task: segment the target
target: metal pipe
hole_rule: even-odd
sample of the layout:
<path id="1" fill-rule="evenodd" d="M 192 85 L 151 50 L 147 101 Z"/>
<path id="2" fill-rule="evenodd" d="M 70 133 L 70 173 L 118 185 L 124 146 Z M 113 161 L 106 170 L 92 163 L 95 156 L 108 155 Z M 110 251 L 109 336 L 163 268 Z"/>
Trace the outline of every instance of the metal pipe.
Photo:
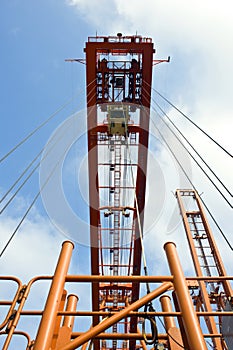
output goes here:
<path id="1" fill-rule="evenodd" d="M 86 350 L 90 344 L 90 342 L 93 340 L 91 340 L 87 342 L 82 345 L 81 350 Z M 92 328 L 92 324 L 90 328 L 91 330 Z M 75 337 L 77 336 L 73 337 L 73 338 L 77 338 Z M 76 333 L 71 333 L 74 334 Z M 71 336 L 72 338 L 72 335 Z"/>
<path id="2" fill-rule="evenodd" d="M 96 335 L 94 339 L 113 340 L 113 339 L 118 340 L 134 340 L 132 339 L 138 340 L 142 340 L 144 339 L 142 334 L 140 333 L 110 333 L 104 332 L 97 335 Z M 162 333 L 158 334 L 158 340 L 163 340 L 168 339 L 168 334 Z M 86 333 L 87 332 L 76 332 L 72 333 L 72 339 L 74 339 Z M 147 339 L 150 340 L 151 340 L 153 335 L 151 333 L 147 333 Z"/>
<path id="3" fill-rule="evenodd" d="M 87 343 L 83 344 L 81 350 L 86 350 L 89 345 L 89 342 L 85 342 Z"/>
<path id="4" fill-rule="evenodd" d="M 56 348 L 59 335 L 62 317 L 63 316 L 59 315 L 58 314 L 60 311 L 64 311 L 65 304 L 67 295 L 67 291 L 65 290 L 64 289 L 62 295 L 58 310 L 56 320 L 54 329 L 53 330 L 53 334 L 52 341 L 50 347 L 51 349 L 55 349 Z"/>
<path id="5" fill-rule="evenodd" d="M 140 329 L 137 325 L 137 334 L 141 336 L 140 343 L 143 350 L 147 350 L 147 347 L 142 334 Z M 128 301 L 128 298 L 126 298 L 125 305 L 128 306 L 130 305 Z M 148 337 L 147 339 L 149 339 Z"/>
<path id="6" fill-rule="evenodd" d="M 69 341 L 70 341 L 74 323 L 74 318 L 76 317 L 72 314 L 76 309 L 78 298 L 76 295 L 72 294 L 68 296 L 66 306 L 66 314 L 64 317 L 62 325 L 58 330 L 57 333 L 58 334 L 57 341 L 55 345 L 56 346 L 51 346 L 51 350 L 56 348 L 61 347 Z M 59 315 L 59 312 L 56 314 Z M 53 337 L 54 339 L 54 334 Z"/>
<path id="7" fill-rule="evenodd" d="M 140 339 L 140 343 L 141 347 L 143 350 L 147 350 L 147 347 L 145 342 L 144 339 Z M 137 332 L 139 335 L 143 337 L 139 327 L 137 327 Z"/>
<path id="8" fill-rule="evenodd" d="M 104 275 L 106 276 L 96 275 L 85 275 L 81 276 L 75 275 L 68 275 L 66 278 L 66 282 L 119 282 L 117 283 L 122 282 L 122 283 L 129 282 L 127 283 L 144 282 L 164 282 L 173 281 L 173 277 L 171 276 L 141 276 L 137 275 L 127 276 L 112 276 Z M 233 276 L 231 278 L 233 281 Z"/>
<path id="9" fill-rule="evenodd" d="M 65 311 L 61 312 L 58 312 L 58 316 L 64 316 L 68 315 L 77 316 L 92 316 L 94 315 L 105 316 L 109 317 L 118 312 L 119 311 L 110 311 L 112 312 L 104 311 L 94 311 L 96 312 L 88 311 L 80 311 L 70 312 Z M 129 316 L 127 317 L 139 316 L 137 317 L 152 316 L 157 316 L 155 317 L 162 316 L 164 317 L 169 316 L 176 317 L 181 316 L 181 313 L 176 311 L 170 312 L 155 311 L 153 312 L 131 312 Z M 228 316 L 232 316 L 232 311 L 214 311 L 210 312 L 200 311 L 196 311 L 197 316 L 203 317 L 210 316 L 221 316 L 223 317 Z M 29 316 L 41 316 L 43 313 L 43 311 L 35 311 L 28 310 L 20 312 L 20 315 Z"/>
<path id="10" fill-rule="evenodd" d="M 63 291 L 66 277 L 68 271 L 69 265 L 71 259 L 72 251 L 74 247 L 73 243 L 69 241 L 64 241 L 62 247 L 50 289 L 43 314 L 38 331 L 35 342 L 34 350 L 49 350 L 51 343 L 53 335 L 54 327 L 55 327 L 57 314 L 62 296 Z"/>
<path id="11" fill-rule="evenodd" d="M 67 344 L 58 350 L 72 350 L 77 348 L 88 341 L 88 340 L 93 338 L 100 333 L 104 331 L 111 326 L 127 316 L 130 312 L 135 310 L 141 307 L 147 303 L 160 295 L 167 290 L 172 287 L 172 284 L 170 282 L 162 284 L 159 288 L 146 295 L 130 305 L 109 318 L 106 319 L 94 327 L 90 330 Z"/>
<path id="12" fill-rule="evenodd" d="M 167 242 L 164 246 L 166 253 L 171 273 L 174 278 L 173 282 L 175 291 L 177 296 L 179 306 L 182 316 L 184 322 L 184 326 L 186 333 L 189 345 L 191 349 L 200 350 L 207 350 L 207 348 L 201 329 L 198 319 L 195 312 L 189 292 L 187 287 L 186 282 L 179 258 L 176 249 L 176 245 L 172 242 Z"/>
<path id="13" fill-rule="evenodd" d="M 97 339 L 103 339 L 110 340 L 114 339 L 123 340 L 128 340 L 132 339 L 141 340 L 143 339 L 143 335 L 138 333 L 110 333 L 102 332 L 104 333 L 100 333 L 94 337 Z M 211 334 L 209 333 L 205 333 L 203 334 L 204 338 L 222 338 L 222 334 L 220 333 Z M 169 335 L 167 333 L 165 334 L 159 333 L 158 335 L 158 339 L 160 340 L 164 339 L 168 339 Z M 81 335 L 85 333 L 86 332 L 75 332 L 73 333 L 72 334 L 71 339 L 74 339 Z M 152 338 L 152 334 L 150 333 L 147 334 L 147 339 L 151 340 Z"/>
<path id="14" fill-rule="evenodd" d="M 94 275 L 67 275 L 66 282 L 93 282 L 91 281 L 98 282 L 113 282 L 115 281 L 119 283 L 132 282 L 140 282 L 144 283 L 149 282 L 162 282 L 173 281 L 173 276 L 110 276 L 104 275 L 106 276 Z M 233 276 L 204 276 L 200 277 L 196 276 L 192 276 L 190 277 L 186 277 L 186 281 L 198 281 L 202 280 L 207 281 L 214 281 L 216 282 L 225 280 L 229 280 L 233 281 Z M 37 276 L 30 280 L 29 284 L 31 285 L 36 282 L 42 280 L 49 280 L 53 278 L 53 276 Z"/>
<path id="15" fill-rule="evenodd" d="M 104 275 L 106 276 L 94 275 L 67 275 L 65 281 L 68 282 L 93 282 L 91 281 L 98 282 L 116 282 L 121 283 L 129 282 L 127 283 L 141 282 L 143 283 L 150 282 L 152 283 L 173 281 L 173 276 L 110 276 Z M 211 281 L 216 282 L 227 280 L 233 281 L 233 276 L 204 276 L 200 277 L 196 276 L 189 277 L 185 277 L 187 281 L 199 281 L 203 280 L 207 282 Z M 49 275 L 43 276 L 37 276 L 33 278 L 29 281 L 30 287 L 34 283 L 43 280 L 52 280 L 53 276 L 47 276 Z"/>
<path id="16" fill-rule="evenodd" d="M 164 295 L 160 297 L 160 301 L 162 306 L 162 310 L 165 312 L 172 312 L 171 297 L 167 295 Z M 168 328 L 176 327 L 176 324 L 174 318 L 169 316 L 165 316 L 167 317 L 164 317 L 165 326 L 167 331 L 170 329 Z"/>
<path id="17" fill-rule="evenodd" d="M 78 296 L 74 295 L 75 294 L 70 294 L 67 299 L 66 311 L 69 312 L 71 311 L 72 312 L 76 310 L 77 304 L 79 299 Z M 74 322 L 74 317 L 76 316 L 70 315 L 66 315 L 64 318 L 63 322 L 63 326 L 69 327 L 72 331 L 73 328 Z"/>
<path id="18" fill-rule="evenodd" d="M 185 348 L 183 342 L 180 329 L 176 327 L 176 323 L 174 317 L 171 317 L 171 315 L 164 317 L 165 326 L 168 336 L 169 349 L 176 350 L 180 350 L 181 348 Z M 160 297 L 160 301 L 162 306 L 162 310 L 167 313 L 171 313 L 173 308 L 172 307 L 171 299 L 169 295 L 164 295 Z"/>

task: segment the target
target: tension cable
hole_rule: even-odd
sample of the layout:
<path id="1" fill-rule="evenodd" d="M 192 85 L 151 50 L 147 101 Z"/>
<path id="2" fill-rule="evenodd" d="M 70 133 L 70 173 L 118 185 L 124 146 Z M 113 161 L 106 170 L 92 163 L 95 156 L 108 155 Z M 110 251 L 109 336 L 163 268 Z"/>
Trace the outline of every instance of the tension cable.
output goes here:
<path id="1" fill-rule="evenodd" d="M 39 130 L 44 126 L 52 119 L 61 111 L 71 102 L 73 98 L 72 98 L 57 110 L 46 120 L 37 127 L 32 131 L 23 139 L 17 144 L 8 152 L 0 159 L 0 163 L 13 153 L 13 152 L 23 144 L 32 136 Z"/>
<path id="2" fill-rule="evenodd" d="M 192 120 L 177 107 L 165 97 L 155 89 L 153 88 L 151 89 L 154 91 L 164 100 L 175 109 L 184 117 L 191 123 L 199 130 L 204 134 L 213 142 L 220 148 L 228 155 L 232 158 L 233 158 L 233 155 L 222 146 L 214 139 L 205 131 Z"/>
<path id="3" fill-rule="evenodd" d="M 47 119 L 38 126 L 33 130 L 24 138 L 9 151 L 1 158 L 0 159 L 0 163 L 4 160 L 9 156 L 17 149 L 23 144 L 30 138 L 39 130 L 44 126 L 51 120 L 67 106 L 78 96 L 72 96 L 69 100 L 60 107 Z M 93 81 L 88 85 L 91 85 L 95 80 L 94 78 Z M 94 88 L 92 88 L 90 92 L 90 93 L 92 92 Z"/>
<path id="4" fill-rule="evenodd" d="M 164 120 L 162 117 L 160 117 L 158 111 L 157 113 L 160 118 L 166 126 L 172 133 L 178 141 L 186 151 L 189 155 L 195 162 L 204 174 L 215 188 L 220 194 L 226 202 L 231 208 L 233 208 L 232 204 L 230 202 L 223 193 L 218 187 L 215 183 L 207 173 L 196 159 L 187 148 L 175 133 L 171 128 Z M 212 171 L 212 169 L 208 167 L 207 163 L 204 160 L 195 149 L 187 140 L 182 133 L 181 133 L 184 138 L 196 153 L 208 168 Z M 177 127 L 176 129 L 179 131 L 179 130 Z M 233 195 L 230 192 L 231 196 Z M 215 173 L 214 174 L 215 176 Z M 218 180 L 218 177 L 217 178 Z M 221 183 L 222 185 L 222 182 Z M 225 189 L 225 186 L 224 187 Z"/>
<path id="5" fill-rule="evenodd" d="M 184 168 L 177 158 L 173 151 L 160 131 L 155 124 L 153 120 L 152 121 L 155 127 L 159 133 L 162 139 L 168 148 L 171 153 L 178 164 L 189 182 L 195 191 L 198 193 L 197 189 L 196 188 L 191 180 L 188 175 Z M 231 250 L 233 250 L 233 247 L 230 242 L 227 238 L 226 236 L 219 225 L 214 217 L 208 208 L 201 196 L 200 199 L 202 202 L 216 226 L 224 239 Z"/>
<path id="6" fill-rule="evenodd" d="M 171 119 L 167 114 L 160 106 L 157 102 L 153 100 L 153 101 L 163 114 L 174 127 L 184 139 L 192 149 L 195 152 L 205 165 L 219 182 L 228 193 L 232 198 L 233 196 L 233 195 L 230 191 L 216 174 L 203 158 L 200 154 L 194 147 L 180 130 Z M 176 138 L 178 139 L 176 135 L 164 121 L 162 117 L 161 118 L 158 112 L 158 115 L 160 118 L 173 133 Z M 185 149 L 188 151 L 186 148 Z"/>
<path id="7" fill-rule="evenodd" d="M 47 178 L 42 185 L 40 189 L 35 196 L 18 224 L 8 240 L 4 247 L 0 253 L 0 259 L 4 253 L 14 237 L 18 231 L 29 213 L 39 197 L 41 193 L 44 189 L 49 181 L 53 175 L 60 162 L 61 161 L 63 156 L 65 155 L 69 148 L 69 146 L 68 146 L 61 155 L 60 159 L 57 162 L 51 171 Z M 64 134 L 64 132 L 61 136 L 49 150 L 44 156 L 39 164 L 43 161 L 51 150 L 56 144 L 59 140 Z M 37 167 L 37 166 L 31 171 L 34 172 Z"/>

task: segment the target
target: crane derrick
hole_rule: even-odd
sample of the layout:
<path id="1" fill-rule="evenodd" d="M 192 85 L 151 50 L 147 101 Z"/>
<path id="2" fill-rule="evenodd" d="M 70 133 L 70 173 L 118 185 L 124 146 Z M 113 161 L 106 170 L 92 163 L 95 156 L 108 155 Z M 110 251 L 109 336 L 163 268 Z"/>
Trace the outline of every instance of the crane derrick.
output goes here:
<path id="1" fill-rule="evenodd" d="M 140 275 L 141 269 L 141 243 L 139 237 L 143 222 L 143 213 L 145 200 L 148 138 L 152 71 L 153 55 L 154 51 L 151 39 L 138 36 L 124 37 L 119 33 L 117 37 L 99 37 L 89 38 L 85 50 L 86 56 L 88 141 L 89 163 L 90 230 L 91 240 L 91 270 L 93 275 Z M 92 291 L 92 302 L 93 310 L 97 311 L 101 307 L 116 310 L 120 308 L 127 302 L 133 302 L 139 299 L 139 283 L 128 285 L 120 285 L 114 284 L 102 285 L 93 284 Z M 106 149 L 109 161 L 103 165 L 108 173 L 108 179 L 105 184 L 100 177 L 99 169 L 101 165 L 99 159 Z M 137 332 L 137 321 L 134 317 L 129 325 L 126 319 L 124 323 L 124 332 L 129 326 L 131 332 Z M 106 121 L 98 121 L 98 115 L 106 112 Z M 131 157 L 132 146 L 136 155 L 136 160 L 133 166 Z M 93 325 L 100 323 L 97 315 L 93 320 Z M 99 198 L 108 197 L 103 204 Z M 114 325 L 114 332 L 119 332 L 118 326 Z M 115 341 L 112 349 L 116 348 Z M 123 243 L 126 238 L 127 244 Z"/>

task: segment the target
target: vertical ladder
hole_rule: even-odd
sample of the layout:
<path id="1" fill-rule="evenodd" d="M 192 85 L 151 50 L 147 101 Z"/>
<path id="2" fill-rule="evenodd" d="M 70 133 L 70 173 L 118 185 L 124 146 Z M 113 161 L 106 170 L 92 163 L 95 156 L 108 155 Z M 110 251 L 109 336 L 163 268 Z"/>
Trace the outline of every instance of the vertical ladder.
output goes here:
<path id="1" fill-rule="evenodd" d="M 203 276 L 209 276 L 207 277 L 213 276 L 218 274 L 218 270 L 217 266 L 207 235 L 204 225 L 199 212 L 187 212 L 187 216 L 190 227 L 190 231 L 192 235 L 197 253 L 197 256 L 199 261 Z M 217 286 L 212 282 L 205 283 L 209 286 L 209 293 L 215 293 Z"/>
<path id="2" fill-rule="evenodd" d="M 199 280 L 199 295 L 195 297 L 194 301 L 196 308 L 208 312 L 212 312 L 215 307 L 218 311 L 224 309 L 223 300 L 222 296 L 225 294 L 225 298 L 232 297 L 232 290 L 228 280 L 221 282 L 209 282 L 208 277 L 215 276 L 225 276 L 227 275 L 215 241 L 203 209 L 200 198 L 197 192 L 193 190 L 177 190 L 176 194 L 187 237 L 190 250 L 193 260 L 196 273 L 198 277 L 206 276 L 208 281 Z M 204 319 L 209 332 L 213 334 L 221 333 L 221 319 L 219 318 L 217 323 L 213 316 L 206 316 Z M 212 340 L 213 348 L 220 350 L 226 349 L 225 346 L 218 337 L 210 339 Z M 186 198 L 194 199 L 192 203 L 188 203 L 183 199 Z M 192 206 L 192 210 L 187 210 L 188 204 Z"/>
<path id="3" fill-rule="evenodd" d="M 119 267 L 119 251 L 120 245 L 119 247 L 120 239 L 120 196 L 121 188 L 120 190 L 121 184 L 121 142 L 119 136 L 115 136 L 114 155 L 115 153 L 114 165 L 115 163 L 114 172 L 114 207 L 115 209 L 113 214 L 114 216 L 114 222 L 113 245 L 113 275 L 116 276 L 120 274 Z M 118 294 L 117 283 L 115 283 L 116 288 L 113 291 L 113 308 L 117 310 L 118 304 Z M 112 348 L 114 350 L 117 348 L 117 341 L 113 339 Z M 113 333 L 117 333 L 117 324 L 113 324 Z"/>

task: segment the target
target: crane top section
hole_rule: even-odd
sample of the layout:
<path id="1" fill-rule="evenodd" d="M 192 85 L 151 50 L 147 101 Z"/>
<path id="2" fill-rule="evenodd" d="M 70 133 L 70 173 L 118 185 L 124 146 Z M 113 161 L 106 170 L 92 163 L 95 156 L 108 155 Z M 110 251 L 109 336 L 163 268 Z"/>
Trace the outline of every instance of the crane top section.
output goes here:
<path id="1" fill-rule="evenodd" d="M 121 44 L 127 44 L 125 45 L 132 44 L 140 44 L 140 46 L 143 44 L 152 44 L 153 46 L 152 39 L 153 38 L 145 37 L 140 36 L 142 35 L 124 36 L 120 33 L 118 33 L 117 36 L 92 36 L 88 37 L 88 43 L 104 43 L 104 46 L 109 44 L 115 44 L 120 43 L 122 48 L 123 45 Z M 84 49 L 84 52 L 86 52 L 86 49 Z M 134 49 L 134 47 L 131 48 Z M 155 52 L 155 50 L 152 51 Z M 116 53 L 118 53 L 117 50 Z"/>
<path id="2" fill-rule="evenodd" d="M 121 103 L 141 104 L 146 107 L 150 107 L 151 82 L 153 61 L 153 53 L 155 52 L 151 38 L 146 38 L 138 35 L 132 36 L 123 36 L 120 32 L 115 36 L 103 36 L 89 37 L 84 50 L 86 54 L 87 107 L 100 104 Z"/>

